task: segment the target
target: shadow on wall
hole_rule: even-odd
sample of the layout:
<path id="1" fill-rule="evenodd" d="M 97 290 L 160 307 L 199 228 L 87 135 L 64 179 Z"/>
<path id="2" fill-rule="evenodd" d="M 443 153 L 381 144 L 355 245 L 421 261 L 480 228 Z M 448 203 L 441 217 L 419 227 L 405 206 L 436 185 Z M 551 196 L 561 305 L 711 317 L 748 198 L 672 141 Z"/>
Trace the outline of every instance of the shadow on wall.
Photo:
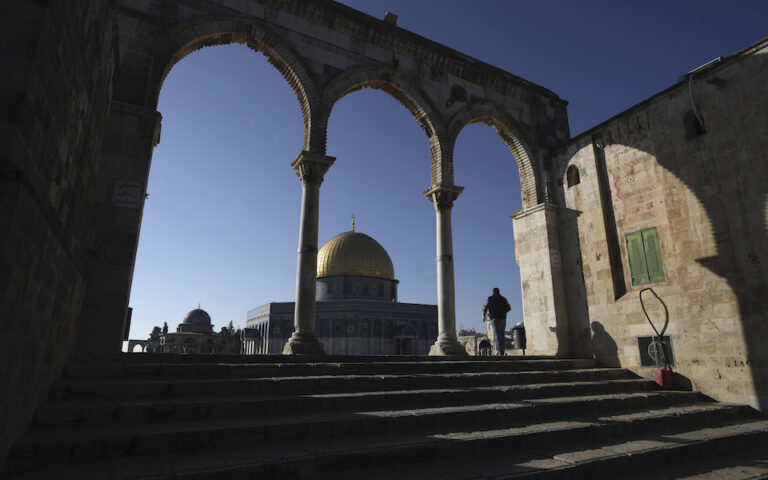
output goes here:
<path id="1" fill-rule="evenodd" d="M 578 218 L 583 212 L 573 209 L 565 208 L 560 211 L 561 218 L 560 245 L 563 259 L 567 259 L 562 265 L 563 276 L 568 285 L 566 300 L 568 316 L 570 355 L 579 358 L 593 358 L 586 285 L 583 273 L 581 249 L 578 228 Z M 565 201 L 561 194 L 558 200 L 564 206 Z"/>
<path id="2" fill-rule="evenodd" d="M 592 350 L 595 359 L 600 367 L 620 367 L 618 355 L 618 346 L 614 340 L 605 330 L 603 326 L 600 322 L 592 322 L 591 327 L 593 333 L 591 341 Z"/>
<path id="3" fill-rule="evenodd" d="M 699 356 L 713 355 L 704 374 L 709 382 L 720 378 L 730 384 L 723 387 L 745 397 L 753 393 L 739 379 L 751 374 L 754 384 L 754 405 L 764 412 L 768 412 L 768 299 L 768 143 L 764 134 L 768 129 L 768 95 L 767 89 L 768 55 L 764 52 L 735 59 L 698 75 L 694 83 L 697 106 L 703 118 L 703 125 L 699 131 L 687 132 L 684 120 L 691 105 L 687 82 L 595 130 L 593 136 L 606 150 L 607 169 L 616 168 L 618 161 L 628 162 L 627 157 L 616 159 L 616 146 L 627 147 L 617 153 L 625 153 L 632 149 L 651 155 L 659 167 L 656 176 L 664 195 L 660 201 L 667 217 L 658 217 L 670 227 L 667 240 L 676 245 L 675 260 L 681 260 L 675 270 L 669 270 L 687 301 L 687 321 L 711 325 L 697 333 Z M 599 322 L 592 322 L 594 357 L 603 365 L 618 364 L 615 343 Z M 625 199 L 626 182 L 645 174 L 637 166 L 631 172 L 613 171 L 615 182 L 623 181 L 622 187 L 610 185 L 613 208 Z M 734 308 L 730 292 L 692 276 L 691 262 L 697 263 L 725 281 L 737 299 L 738 311 Z M 673 174 L 696 198 L 705 212 L 706 220 L 689 217 L 697 210 L 673 182 L 661 180 Z M 716 345 L 724 341 L 746 345 L 745 360 L 738 351 L 728 355 Z M 743 340 L 728 322 L 741 320 Z M 647 113 L 647 125 L 635 125 L 636 117 Z M 623 242 L 628 225 L 619 228 L 619 242 Z M 633 217 L 639 225 L 642 208 L 638 205 Z M 626 282 L 631 283 L 629 272 L 624 272 Z M 636 288 L 630 287 L 629 295 L 636 295 Z"/>
<path id="4" fill-rule="evenodd" d="M 697 137 L 686 139 L 683 114 L 678 115 L 679 140 L 677 150 L 670 146 L 670 142 L 657 142 L 652 153 L 660 165 L 684 183 L 702 204 L 710 222 L 716 255 L 694 259 L 702 266 L 727 281 L 738 301 L 739 311 L 732 316 L 741 320 L 746 346 L 746 366 L 723 354 L 718 360 L 724 363 L 716 366 L 717 370 L 740 369 L 746 373 L 751 369 L 756 394 L 755 404 L 764 412 L 768 412 L 768 349 L 764 348 L 768 337 L 768 252 L 768 228 L 766 214 L 766 202 L 768 194 L 768 143 L 764 134 L 768 129 L 766 82 L 767 54 L 744 57 L 721 71 L 714 71 L 708 76 L 725 78 L 722 88 L 700 79 L 699 93 L 705 129 Z M 696 296 L 713 307 L 712 317 L 719 316 L 717 308 L 725 299 L 710 298 L 707 286 L 701 286 Z M 720 332 L 714 332 L 716 343 Z"/>

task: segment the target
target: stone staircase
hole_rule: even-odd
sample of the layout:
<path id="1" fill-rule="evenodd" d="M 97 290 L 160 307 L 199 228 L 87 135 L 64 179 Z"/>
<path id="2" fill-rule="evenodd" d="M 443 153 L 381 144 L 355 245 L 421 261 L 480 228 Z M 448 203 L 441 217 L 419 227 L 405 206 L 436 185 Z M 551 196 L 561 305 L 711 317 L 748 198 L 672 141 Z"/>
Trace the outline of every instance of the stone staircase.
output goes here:
<path id="1" fill-rule="evenodd" d="M 597 368 L 593 361 L 527 357 L 505 358 L 242 356 L 126 354 L 68 365 L 64 378 L 51 389 L 50 400 L 38 409 L 32 430 L 17 443 L 8 460 L 11 479 L 300 479 L 321 478 L 373 480 L 395 478 L 441 479 L 508 478 L 520 479 L 623 478 L 768 478 L 768 420 L 741 406 L 715 403 L 694 392 L 657 390 L 654 383 L 618 368 Z"/>

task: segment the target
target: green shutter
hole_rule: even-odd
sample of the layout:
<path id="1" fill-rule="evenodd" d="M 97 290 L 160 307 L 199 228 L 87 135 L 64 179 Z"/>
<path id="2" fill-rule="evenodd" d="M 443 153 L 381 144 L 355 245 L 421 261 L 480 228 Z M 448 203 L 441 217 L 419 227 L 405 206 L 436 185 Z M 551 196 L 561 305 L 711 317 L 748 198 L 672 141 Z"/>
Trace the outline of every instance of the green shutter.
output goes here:
<path id="1" fill-rule="evenodd" d="M 647 269 L 643 244 L 643 237 L 641 232 L 637 232 L 626 235 L 626 242 L 633 285 L 641 285 L 649 283 L 649 277 Z"/>
<path id="2" fill-rule="evenodd" d="M 663 268 L 658 235 L 656 228 L 652 228 L 642 232 L 642 236 L 649 279 L 650 283 L 664 282 L 666 280 Z"/>

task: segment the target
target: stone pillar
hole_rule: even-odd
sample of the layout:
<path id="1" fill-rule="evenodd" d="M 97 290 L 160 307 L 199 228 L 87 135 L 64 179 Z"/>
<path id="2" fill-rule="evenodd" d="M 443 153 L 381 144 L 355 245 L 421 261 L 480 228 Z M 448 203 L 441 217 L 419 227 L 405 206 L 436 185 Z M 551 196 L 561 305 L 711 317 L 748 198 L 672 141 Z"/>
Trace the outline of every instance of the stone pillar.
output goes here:
<path id="1" fill-rule="evenodd" d="M 104 138 L 91 218 L 91 237 L 88 242 L 86 261 L 84 267 L 88 279 L 77 334 L 77 355 L 119 353 L 130 327 L 129 300 L 147 184 L 153 150 L 160 140 L 161 115 L 153 109 L 113 100 L 108 119 L 104 127 Z"/>
<path id="2" fill-rule="evenodd" d="M 542 203 L 526 210 L 520 210 L 510 215 L 513 219 L 516 260 L 519 267 L 522 285 L 523 314 L 527 339 L 527 353 L 534 355 L 554 355 L 562 357 L 569 355 L 569 337 L 565 295 L 560 256 L 557 216 L 557 205 Z"/>
<path id="3" fill-rule="evenodd" d="M 297 269 L 296 295 L 294 321 L 295 330 L 283 349 L 283 354 L 323 354 L 324 350 L 315 333 L 317 255 L 318 249 L 319 191 L 324 175 L 336 158 L 303 150 L 291 165 L 302 180 L 302 201 Z"/>
<path id="4" fill-rule="evenodd" d="M 263 354 L 267 354 L 269 353 L 268 348 L 268 339 L 267 324 L 265 323 L 261 325 L 262 334 L 261 332 L 262 337 L 261 348 L 261 353 Z"/>
<path id="5" fill-rule="evenodd" d="M 455 292 L 452 241 L 451 212 L 454 201 L 462 191 L 464 187 L 437 185 L 427 190 L 423 193 L 433 203 L 436 213 L 437 253 L 438 310 L 438 322 L 439 332 L 436 343 L 430 348 L 429 355 L 467 355 L 464 346 L 458 342 L 456 335 L 455 320 Z"/>

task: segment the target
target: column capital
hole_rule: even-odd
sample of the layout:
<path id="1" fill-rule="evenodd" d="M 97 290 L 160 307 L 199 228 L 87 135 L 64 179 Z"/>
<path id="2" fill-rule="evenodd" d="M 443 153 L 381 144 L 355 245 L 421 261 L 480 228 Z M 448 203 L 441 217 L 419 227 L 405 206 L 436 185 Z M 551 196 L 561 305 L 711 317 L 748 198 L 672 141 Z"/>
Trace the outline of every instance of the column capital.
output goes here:
<path id="1" fill-rule="evenodd" d="M 324 175 L 330 167 L 335 162 L 335 157 L 328 156 L 303 150 L 291 163 L 291 167 L 296 171 L 297 176 L 301 179 L 303 183 L 308 184 L 320 185 L 323 181 Z"/>
<path id="2" fill-rule="evenodd" d="M 424 195 L 433 203 L 438 211 L 452 208 L 454 202 L 463 191 L 464 187 L 453 185 L 445 185 L 440 184 L 432 186 L 428 189 L 424 191 Z"/>

